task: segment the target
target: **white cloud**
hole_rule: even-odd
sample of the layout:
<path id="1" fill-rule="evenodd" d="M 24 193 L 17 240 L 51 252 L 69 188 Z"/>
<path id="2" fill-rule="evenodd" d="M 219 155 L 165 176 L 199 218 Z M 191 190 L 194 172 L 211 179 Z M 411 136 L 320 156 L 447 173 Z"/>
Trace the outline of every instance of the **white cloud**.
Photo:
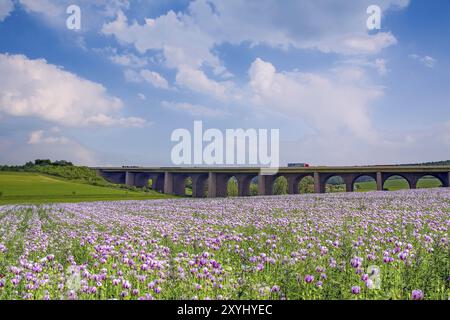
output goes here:
<path id="1" fill-rule="evenodd" d="M 138 56 L 132 53 L 127 52 L 121 53 L 118 52 L 117 48 L 107 47 L 102 49 L 98 48 L 94 48 L 93 51 L 103 56 L 105 56 L 112 62 L 117 65 L 129 68 L 133 68 L 137 69 L 145 67 L 148 63 L 148 59 L 145 57 Z"/>
<path id="2" fill-rule="evenodd" d="M 222 99 L 234 91 L 227 89 L 228 83 L 214 79 L 205 73 L 205 68 L 211 68 L 214 76 L 223 77 L 231 76 L 214 51 L 217 46 L 226 43 L 238 45 L 244 43 L 282 48 L 294 47 L 304 49 L 314 49 L 326 52 L 336 52 L 341 54 L 360 55 L 375 54 L 388 47 L 397 43 L 395 36 L 389 32 L 379 32 L 373 35 L 369 35 L 366 24 L 368 16 L 366 10 L 372 1 L 344 1 L 337 3 L 328 0 L 308 2 L 300 1 L 290 1 L 280 5 L 278 1 L 268 0 L 258 1 L 257 5 L 251 1 L 233 0 L 226 1 L 212 0 L 196 0 L 191 2 L 186 13 L 170 11 L 153 19 L 146 19 L 145 23 L 140 24 L 136 21 L 130 22 L 124 13 L 119 10 L 115 21 L 103 24 L 102 33 L 106 35 L 113 35 L 123 45 L 132 44 L 141 53 L 162 53 L 166 66 L 177 70 L 177 85 L 197 92 L 209 94 Z M 406 0 L 379 0 L 377 4 L 384 11 L 403 8 L 410 3 Z M 385 72 L 380 64 L 379 72 Z"/>
<path id="3" fill-rule="evenodd" d="M 276 71 L 273 65 L 258 58 L 252 64 L 249 71 L 250 81 L 249 85 L 253 104 L 263 110 L 281 114 L 302 120 L 313 129 L 323 133 L 337 133 L 343 131 L 349 132 L 369 140 L 376 138 L 376 132 L 373 128 L 370 117 L 370 103 L 383 94 L 382 89 L 367 85 L 362 70 L 346 67 L 337 68 L 332 72 L 324 74 L 303 73 L 298 71 L 282 73 Z"/>
<path id="4" fill-rule="evenodd" d="M 206 34 L 197 28 L 194 22 L 186 16 L 176 14 L 172 11 L 155 19 L 147 19 L 145 24 L 140 25 L 136 21 L 130 25 L 127 18 L 123 12 L 119 10 L 116 21 L 105 24 L 102 29 L 102 33 L 106 35 L 114 35 L 120 42 L 134 44 L 138 51 L 144 53 L 150 50 L 159 50 L 163 51 L 167 66 L 172 68 L 176 68 L 182 65 L 186 65 L 197 68 L 206 63 L 213 66 L 219 66 L 218 60 L 210 51 L 215 42 L 214 38 Z"/>
<path id="5" fill-rule="evenodd" d="M 354 59 L 349 59 L 338 62 L 338 64 L 341 64 L 346 66 L 350 66 L 355 68 L 362 67 L 368 68 L 375 69 L 380 76 L 382 76 L 386 75 L 389 71 L 387 66 L 387 62 L 385 59 L 379 58 L 372 60 L 374 61 L 362 58 L 352 58 Z"/>
<path id="6" fill-rule="evenodd" d="M 349 37 L 342 42 L 339 41 L 329 48 L 330 51 L 335 51 L 350 54 L 354 53 L 365 54 L 375 54 L 388 47 L 397 43 L 396 38 L 389 32 L 381 32 L 374 35 L 365 35 L 353 37 Z"/>
<path id="7" fill-rule="evenodd" d="M 138 93 L 138 95 L 137 95 L 140 100 L 145 101 L 146 100 L 146 96 L 142 93 Z"/>
<path id="8" fill-rule="evenodd" d="M 143 82 L 143 78 L 142 77 L 137 71 L 130 69 L 125 69 L 124 72 L 124 76 L 126 81 L 128 82 L 135 83 L 139 83 Z"/>
<path id="9" fill-rule="evenodd" d="M 64 7 L 62 6 L 60 0 L 59 2 L 50 0 L 19 0 L 20 4 L 28 11 L 30 11 L 38 13 L 43 13 L 50 16 L 57 16 L 63 13 L 64 11 Z"/>
<path id="10" fill-rule="evenodd" d="M 130 1 L 128 0 L 96 0 L 93 4 L 91 0 L 85 1 L 88 3 L 103 8 L 103 14 L 110 17 L 116 15 L 119 10 L 128 9 L 130 8 Z"/>
<path id="11" fill-rule="evenodd" d="M 14 9 L 14 3 L 10 0 L 0 0 L 0 22 L 6 19 L 9 15 Z"/>
<path id="12" fill-rule="evenodd" d="M 389 72 L 388 71 L 386 64 L 386 60 L 382 59 L 376 59 L 375 62 L 375 66 L 377 70 L 380 75 L 385 75 Z"/>
<path id="13" fill-rule="evenodd" d="M 79 77 L 54 65 L 48 63 L 44 60 L 31 60 L 22 55 L 16 55 L 0 54 L 0 96 L 0 112 L 19 117 L 37 117 L 48 121 L 67 126 L 83 126 L 92 124 L 109 125 L 135 126 L 146 121 L 136 118 L 115 118 L 115 114 L 123 107 L 122 101 L 114 96 L 110 96 L 102 85 Z"/>
<path id="14" fill-rule="evenodd" d="M 143 67 L 148 64 L 147 63 L 146 59 L 137 56 L 133 54 L 127 54 L 119 55 L 121 54 L 117 54 L 110 56 L 109 59 L 116 64 L 127 67 L 139 68 Z"/>
<path id="15" fill-rule="evenodd" d="M 158 73 L 150 70 L 145 69 L 140 71 L 140 73 L 144 80 L 153 85 L 154 87 L 159 88 L 168 89 L 168 84 L 167 80 Z"/>
<path id="16" fill-rule="evenodd" d="M 432 68 L 434 67 L 437 61 L 437 60 L 430 56 L 421 56 L 417 54 L 410 54 L 409 57 L 420 62 L 422 64 L 427 67 Z"/>
<path id="17" fill-rule="evenodd" d="M 27 11 L 31 12 L 40 13 L 53 17 L 63 14 L 65 14 L 65 10 L 69 5 L 76 4 L 82 8 L 84 13 L 95 16 L 102 15 L 108 17 L 114 16 L 119 10 L 129 9 L 130 5 L 129 0 L 98 0 L 94 1 L 90 0 L 79 0 L 75 3 L 71 0 L 17 0 Z"/>
<path id="18" fill-rule="evenodd" d="M 342 53 L 375 53 L 385 47 L 395 43 L 395 38 L 390 33 L 380 32 L 373 36 L 369 36 L 366 24 L 367 17 L 366 8 L 373 3 L 369 0 L 347 1 L 336 2 L 331 0 L 317 1 L 289 1 L 280 5 L 278 1 L 266 0 L 258 1 L 257 5 L 249 1 L 231 0 L 227 1 L 213 0 L 198 0 L 191 3 L 189 7 L 190 15 L 201 30 L 210 35 L 214 35 L 219 41 L 239 44 L 247 41 L 254 45 L 263 44 L 275 47 L 281 47 L 285 48 L 292 46 L 299 48 L 312 48 L 327 52 L 332 51 Z M 376 2 L 384 12 L 391 9 L 407 7 L 409 1 L 380 0 Z"/>
<path id="19" fill-rule="evenodd" d="M 173 102 L 163 101 L 161 104 L 163 107 L 174 111 L 187 113 L 195 117 L 209 117 L 213 118 L 226 116 L 229 114 L 225 111 L 217 108 L 210 108 L 205 106 L 187 103 L 177 103 Z"/>
<path id="20" fill-rule="evenodd" d="M 166 79 L 158 73 L 147 69 L 144 69 L 139 72 L 135 71 L 131 69 L 124 69 L 124 76 L 126 81 L 130 82 L 139 83 L 146 82 L 150 84 L 156 88 L 165 89 L 169 89 L 169 85 Z"/>
<path id="21" fill-rule="evenodd" d="M 38 130 L 30 133 L 28 144 L 68 144 L 70 140 L 63 136 L 45 136 L 45 134 L 43 130 Z"/>
<path id="22" fill-rule="evenodd" d="M 219 99 L 226 99 L 227 95 L 226 96 L 227 91 L 226 82 L 218 82 L 211 79 L 207 77 L 203 71 L 190 68 L 186 67 L 182 67 L 179 71 L 176 76 L 176 82 L 179 86 L 188 88 L 195 92 L 202 93 L 200 94 L 210 95 Z"/>
<path id="23" fill-rule="evenodd" d="M 85 123 L 88 125 L 95 125 L 106 126 L 113 127 L 111 126 L 128 127 L 143 127 L 148 124 L 146 120 L 138 117 L 128 117 L 114 118 L 110 116 L 103 114 L 98 114 L 87 119 Z"/>

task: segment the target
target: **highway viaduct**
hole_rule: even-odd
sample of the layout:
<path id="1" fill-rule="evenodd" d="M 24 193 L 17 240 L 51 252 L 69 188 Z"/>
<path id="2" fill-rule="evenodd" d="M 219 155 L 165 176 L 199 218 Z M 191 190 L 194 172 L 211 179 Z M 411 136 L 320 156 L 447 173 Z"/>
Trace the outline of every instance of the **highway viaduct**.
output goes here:
<path id="1" fill-rule="evenodd" d="M 281 176 L 285 177 L 288 183 L 288 194 L 299 194 L 298 188 L 300 181 L 307 176 L 314 178 L 314 189 L 316 193 L 324 193 L 327 181 L 332 177 L 339 176 L 344 181 L 347 192 L 354 191 L 355 181 L 359 178 L 365 176 L 372 178 L 376 181 L 377 190 L 383 190 L 383 186 L 386 180 L 394 176 L 400 176 L 408 182 L 410 189 L 416 189 L 418 180 L 426 176 L 432 176 L 440 180 L 443 187 L 449 187 L 450 181 L 450 166 L 356 166 L 352 167 L 299 167 L 280 168 L 276 175 L 260 175 L 260 168 L 240 167 L 217 167 L 213 168 L 199 167 L 146 167 L 94 168 L 97 173 L 112 183 L 123 184 L 130 186 L 142 187 L 147 186 L 150 180 L 152 181 L 152 189 L 163 193 L 181 196 L 185 194 L 185 182 L 187 178 L 192 178 L 192 197 L 227 197 L 227 181 L 232 177 L 236 178 L 238 185 L 238 196 L 250 196 L 250 185 L 253 178 L 258 177 L 258 185 L 259 195 L 273 195 L 273 185 L 276 179 Z"/>

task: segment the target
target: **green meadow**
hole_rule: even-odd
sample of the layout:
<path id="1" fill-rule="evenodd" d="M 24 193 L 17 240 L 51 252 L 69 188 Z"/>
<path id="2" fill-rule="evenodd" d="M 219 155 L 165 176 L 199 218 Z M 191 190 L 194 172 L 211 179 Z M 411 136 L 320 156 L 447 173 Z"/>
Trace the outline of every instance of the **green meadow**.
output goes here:
<path id="1" fill-rule="evenodd" d="M 23 172 L 0 172 L 0 205 L 9 204 L 37 204 L 59 202 L 109 201 L 110 200 L 138 200 L 167 198 L 168 196 L 151 190 L 147 192 L 126 190 L 112 187 L 95 186 L 79 182 L 74 182 L 56 177 L 35 173 Z"/>

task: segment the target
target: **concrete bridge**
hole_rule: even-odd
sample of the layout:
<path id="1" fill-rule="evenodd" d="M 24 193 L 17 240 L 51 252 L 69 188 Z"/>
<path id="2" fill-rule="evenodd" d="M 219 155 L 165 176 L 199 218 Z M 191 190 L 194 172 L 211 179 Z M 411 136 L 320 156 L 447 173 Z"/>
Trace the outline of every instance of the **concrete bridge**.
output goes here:
<path id="1" fill-rule="evenodd" d="M 123 184 L 130 186 L 142 187 L 147 186 L 151 179 L 152 189 L 163 193 L 181 196 L 185 194 L 185 180 L 190 177 L 192 181 L 192 197 L 227 197 L 227 185 L 230 178 L 235 177 L 238 184 L 238 196 L 250 196 L 250 184 L 254 178 L 258 177 L 258 185 L 259 195 L 272 195 L 274 182 L 280 176 L 285 177 L 288 183 L 288 194 L 299 194 L 298 188 L 300 181 L 306 177 L 312 177 L 314 181 L 314 189 L 316 193 L 324 193 L 326 184 L 329 179 L 336 176 L 341 177 L 346 187 L 347 192 L 354 191 L 354 185 L 358 178 L 369 177 L 376 181 L 377 190 L 382 190 L 386 180 L 394 176 L 400 176 L 408 182 L 410 189 L 416 189 L 418 180 L 426 176 L 431 176 L 437 178 L 445 188 L 450 186 L 450 166 L 357 166 L 353 167 L 314 167 L 300 168 L 296 167 L 280 168 L 276 175 L 260 175 L 260 168 L 240 167 L 218 167 L 214 168 L 198 167 L 147 167 L 95 168 L 97 173 L 112 183 Z"/>

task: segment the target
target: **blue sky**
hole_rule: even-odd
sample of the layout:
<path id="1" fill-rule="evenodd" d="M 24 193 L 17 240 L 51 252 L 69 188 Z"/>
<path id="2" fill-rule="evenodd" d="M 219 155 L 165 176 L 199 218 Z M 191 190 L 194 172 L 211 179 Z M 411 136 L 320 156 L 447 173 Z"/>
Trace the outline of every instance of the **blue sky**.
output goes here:
<path id="1" fill-rule="evenodd" d="M 450 159 L 450 1 L 398 0 L 361 1 L 240 1 L 236 0 L 152 1 L 112 1 L 0 0 L 0 163 L 19 164 L 37 158 L 64 159 L 87 165 L 170 165 L 171 133 L 178 128 L 192 129 L 194 120 L 202 120 L 205 128 L 280 128 L 281 162 L 305 162 L 320 165 L 343 165 L 417 162 Z M 382 10 L 381 30 L 369 31 L 366 26 L 367 6 L 376 3 Z M 71 3 L 81 7 L 81 31 L 68 30 L 66 9 Z"/>

